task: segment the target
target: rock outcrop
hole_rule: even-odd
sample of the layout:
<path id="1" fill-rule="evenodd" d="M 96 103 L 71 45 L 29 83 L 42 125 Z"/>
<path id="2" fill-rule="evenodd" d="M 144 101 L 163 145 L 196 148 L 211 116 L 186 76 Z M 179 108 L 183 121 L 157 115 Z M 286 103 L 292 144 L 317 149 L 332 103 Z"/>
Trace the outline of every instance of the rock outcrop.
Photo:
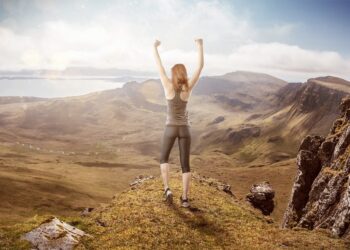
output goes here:
<path id="1" fill-rule="evenodd" d="M 228 184 L 224 182 L 218 180 L 214 178 L 203 176 L 195 172 L 191 174 L 193 179 L 198 180 L 200 184 L 201 183 L 204 183 L 210 186 L 212 186 L 216 187 L 217 190 L 223 191 L 227 193 L 235 198 L 237 198 L 233 193 L 231 190 L 231 186 Z"/>
<path id="2" fill-rule="evenodd" d="M 225 140 L 235 145 L 241 143 L 246 139 L 253 137 L 259 137 L 261 133 L 261 129 L 260 127 L 253 124 L 241 124 L 240 127 L 234 130 L 232 128 L 228 128 L 227 131 L 226 135 Z"/>
<path id="3" fill-rule="evenodd" d="M 348 116 L 350 113 L 350 97 L 347 96 L 342 99 L 340 107 L 341 111 L 340 117 L 334 122 L 329 134 L 325 137 L 314 135 L 307 136 L 302 142 L 298 151 L 297 160 L 298 172 L 293 186 L 290 200 L 282 222 L 282 227 L 287 228 L 291 228 L 297 226 L 312 229 L 320 228 L 325 229 L 329 229 L 334 236 L 350 238 L 350 184 L 349 180 L 350 166 L 350 122 Z"/>
<path id="4" fill-rule="evenodd" d="M 212 122 L 208 123 L 208 125 L 218 124 L 219 123 L 224 121 L 225 119 L 225 117 L 223 116 L 219 116 L 215 118 Z"/>
<path id="5" fill-rule="evenodd" d="M 296 115 L 308 113 L 321 110 L 323 115 L 331 113 L 336 113 L 338 109 L 338 104 L 346 95 L 350 93 L 350 83 L 342 79 L 334 77 L 319 77 L 309 79 L 304 83 L 290 83 L 280 89 L 275 93 L 273 98 L 274 106 L 281 108 L 292 105 L 291 111 L 291 115 Z"/>
<path id="6" fill-rule="evenodd" d="M 56 250 L 71 250 L 79 243 L 80 239 L 84 236 L 92 237 L 92 236 L 79 229 L 59 220 L 58 218 L 54 217 L 43 223 L 38 227 L 29 232 L 24 234 L 21 238 L 28 241 L 32 243 L 33 247 L 36 249 L 43 250 L 47 249 Z"/>
<path id="7" fill-rule="evenodd" d="M 138 176 L 130 183 L 129 182 L 129 187 L 130 185 L 133 190 L 135 187 L 136 186 L 142 184 L 145 180 L 152 179 L 155 177 L 151 175 L 149 176 L 140 175 Z"/>
<path id="8" fill-rule="evenodd" d="M 274 203 L 273 199 L 275 195 L 275 192 L 270 185 L 268 181 L 264 181 L 264 182 L 256 184 L 253 184 L 250 190 L 250 191 L 251 192 L 246 195 L 246 200 L 250 202 L 254 207 L 260 209 L 264 215 L 268 215 L 271 214 L 274 208 Z"/>
<path id="9" fill-rule="evenodd" d="M 308 79 L 305 83 L 290 83 L 280 89 L 274 93 L 270 95 L 270 107 L 274 110 L 263 117 L 269 122 L 271 118 L 274 121 L 269 129 L 274 132 L 274 135 L 292 135 L 288 142 L 293 141 L 293 148 L 295 143 L 298 142 L 307 135 L 314 134 L 326 136 L 333 122 L 339 115 L 339 104 L 343 98 L 350 94 L 350 83 L 342 79 L 334 77 L 320 77 Z M 284 129 L 288 125 L 288 132 Z"/>

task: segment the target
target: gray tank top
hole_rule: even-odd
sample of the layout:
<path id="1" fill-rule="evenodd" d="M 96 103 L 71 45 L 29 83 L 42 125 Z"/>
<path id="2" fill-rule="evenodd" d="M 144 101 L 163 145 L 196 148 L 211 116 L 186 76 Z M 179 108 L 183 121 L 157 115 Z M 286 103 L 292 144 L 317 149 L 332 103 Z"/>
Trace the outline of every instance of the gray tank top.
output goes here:
<path id="1" fill-rule="evenodd" d="M 183 101 L 180 97 L 181 90 L 175 90 L 175 95 L 173 99 L 167 99 L 167 104 L 168 102 L 167 109 L 167 114 L 166 125 L 184 125 L 191 126 L 189 121 L 187 108 L 186 110 L 188 101 Z"/>

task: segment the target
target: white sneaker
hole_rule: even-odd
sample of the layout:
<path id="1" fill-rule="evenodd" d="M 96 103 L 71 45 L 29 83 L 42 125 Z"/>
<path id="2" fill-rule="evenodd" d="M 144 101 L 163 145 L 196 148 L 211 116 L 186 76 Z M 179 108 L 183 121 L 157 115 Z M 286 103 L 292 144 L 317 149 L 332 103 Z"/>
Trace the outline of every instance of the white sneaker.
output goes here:
<path id="1" fill-rule="evenodd" d="M 171 203 L 173 202 L 173 195 L 169 187 L 164 191 L 165 200 L 166 202 Z"/>
<path id="2" fill-rule="evenodd" d="M 189 198 L 184 199 L 182 198 L 182 194 L 180 197 L 181 205 L 182 207 L 186 207 L 186 208 L 190 207 L 190 205 L 188 199 Z"/>

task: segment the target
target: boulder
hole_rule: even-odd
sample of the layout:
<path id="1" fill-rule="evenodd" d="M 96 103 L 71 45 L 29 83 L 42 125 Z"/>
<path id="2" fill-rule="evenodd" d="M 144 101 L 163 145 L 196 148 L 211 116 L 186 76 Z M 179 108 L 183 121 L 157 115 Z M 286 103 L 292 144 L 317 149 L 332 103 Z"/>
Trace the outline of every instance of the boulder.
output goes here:
<path id="1" fill-rule="evenodd" d="M 246 200 L 250 202 L 254 207 L 260 209 L 264 215 L 268 215 L 271 214 L 274 208 L 274 203 L 273 199 L 275 195 L 275 192 L 270 185 L 268 181 L 264 181 L 264 182 L 256 184 L 253 184 L 250 190 L 250 191 L 251 192 L 246 195 Z"/>
<path id="2" fill-rule="evenodd" d="M 58 218 L 54 217 L 43 223 L 38 227 L 29 232 L 28 232 L 21 236 L 21 240 L 22 239 L 30 241 L 35 249 L 44 250 L 50 249 L 51 250 L 70 250 L 74 248 L 78 244 L 80 239 L 84 236 L 92 237 L 92 236 L 79 229 L 59 220 Z"/>

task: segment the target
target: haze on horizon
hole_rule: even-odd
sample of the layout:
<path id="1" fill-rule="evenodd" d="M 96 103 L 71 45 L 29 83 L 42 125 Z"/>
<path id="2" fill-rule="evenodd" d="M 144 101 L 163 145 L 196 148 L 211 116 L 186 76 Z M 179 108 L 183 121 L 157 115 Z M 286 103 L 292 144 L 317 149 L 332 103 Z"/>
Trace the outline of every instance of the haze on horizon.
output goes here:
<path id="1" fill-rule="evenodd" d="M 161 40 L 160 53 L 167 72 L 174 63 L 183 63 L 187 66 L 190 75 L 196 66 L 197 54 L 194 39 L 200 37 L 204 39 L 205 57 L 205 65 L 202 75 L 217 75 L 238 70 L 243 70 L 267 73 L 289 81 L 304 81 L 308 78 L 326 75 L 334 75 L 350 80 L 350 49 L 347 44 L 349 40 L 349 18 L 350 3 L 346 1 L 304 1 L 270 0 L 262 1 L 254 0 L 249 2 L 241 0 L 229 1 L 219 0 L 187 1 L 183 0 L 121 1 L 94 1 L 90 0 L 56 1 L 33 0 L 25 1 L 2 0 L 0 7 L 0 70 L 43 69 L 63 69 L 67 67 L 81 67 L 114 68 L 153 72 L 157 74 L 151 48 L 155 39 Z"/>

